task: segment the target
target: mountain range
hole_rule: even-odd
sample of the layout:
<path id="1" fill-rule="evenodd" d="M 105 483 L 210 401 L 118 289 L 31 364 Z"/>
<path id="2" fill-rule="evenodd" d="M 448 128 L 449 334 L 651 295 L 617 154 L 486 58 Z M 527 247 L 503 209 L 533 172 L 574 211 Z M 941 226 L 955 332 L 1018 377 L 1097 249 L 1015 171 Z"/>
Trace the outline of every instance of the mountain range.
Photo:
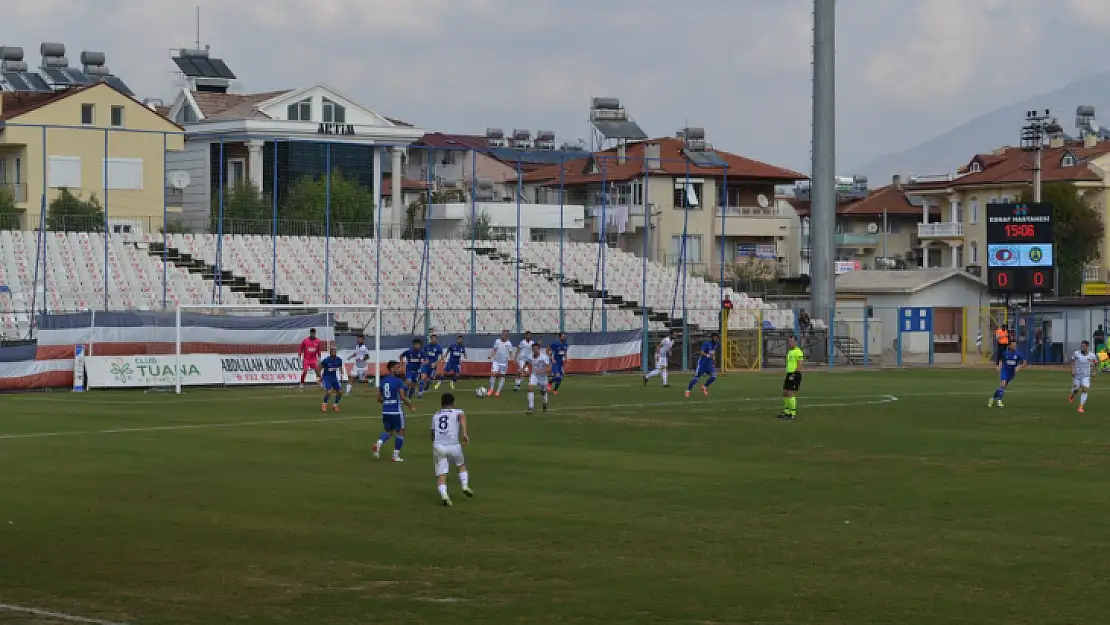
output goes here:
<path id="1" fill-rule="evenodd" d="M 952 173 L 978 153 L 988 153 L 998 147 L 1019 144 L 1021 123 L 1027 111 L 1049 109 L 1064 128 L 1065 133 L 1075 136 L 1074 119 L 1076 108 L 1080 105 L 1094 105 L 1097 119 L 1101 113 L 1110 125 L 1110 71 L 1084 79 L 1050 92 L 1028 98 L 979 116 L 930 140 L 905 150 L 886 154 L 853 168 L 837 170 L 867 175 L 872 188 L 888 184 L 895 173 L 903 176 Z"/>

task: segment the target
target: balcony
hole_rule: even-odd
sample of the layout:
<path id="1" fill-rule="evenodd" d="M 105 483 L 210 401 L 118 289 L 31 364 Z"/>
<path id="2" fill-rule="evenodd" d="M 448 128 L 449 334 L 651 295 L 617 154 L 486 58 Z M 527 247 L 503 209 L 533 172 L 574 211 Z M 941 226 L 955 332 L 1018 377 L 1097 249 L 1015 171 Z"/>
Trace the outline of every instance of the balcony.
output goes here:
<path id="1" fill-rule="evenodd" d="M 962 239 L 964 236 L 964 228 L 962 223 L 954 222 L 942 222 L 938 223 L 918 223 L 917 236 L 921 239 Z"/>
<path id="2" fill-rule="evenodd" d="M 11 195 L 15 203 L 27 203 L 27 185 L 24 183 L 16 183 L 0 182 L 0 193 L 5 192 Z"/>
<path id="3" fill-rule="evenodd" d="M 1103 273 L 1099 264 L 1089 264 L 1084 267 L 1083 274 L 1083 282 L 1101 282 L 1103 279 Z"/>
<path id="4" fill-rule="evenodd" d="M 835 236 L 835 245 L 838 247 L 878 247 L 880 243 L 880 235 L 877 233 L 837 233 Z"/>
<path id="5" fill-rule="evenodd" d="M 716 235 L 750 237 L 785 237 L 789 235 L 791 226 L 790 218 L 781 215 L 775 207 L 741 206 L 732 206 L 728 207 L 717 207 L 713 226 Z"/>

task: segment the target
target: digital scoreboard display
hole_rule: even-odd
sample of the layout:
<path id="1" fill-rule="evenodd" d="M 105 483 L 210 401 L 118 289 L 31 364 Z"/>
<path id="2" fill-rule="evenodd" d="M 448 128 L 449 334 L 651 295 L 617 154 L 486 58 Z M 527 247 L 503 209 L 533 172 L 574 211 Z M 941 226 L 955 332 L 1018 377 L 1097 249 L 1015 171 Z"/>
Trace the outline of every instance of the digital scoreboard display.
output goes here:
<path id="1" fill-rule="evenodd" d="M 1055 261 L 1052 214 L 1052 205 L 1044 203 L 987 204 L 987 256 L 989 289 L 994 292 L 1023 294 L 1050 293 L 1054 291 L 1055 279 Z"/>

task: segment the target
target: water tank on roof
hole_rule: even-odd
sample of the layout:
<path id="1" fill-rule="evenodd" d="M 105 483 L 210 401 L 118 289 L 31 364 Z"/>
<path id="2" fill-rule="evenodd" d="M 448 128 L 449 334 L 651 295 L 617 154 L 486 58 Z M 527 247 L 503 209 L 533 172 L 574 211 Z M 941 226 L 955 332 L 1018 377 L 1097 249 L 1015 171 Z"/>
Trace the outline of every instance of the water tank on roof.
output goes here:
<path id="1" fill-rule="evenodd" d="M 0 46 L 0 60 L 7 61 L 22 61 L 24 57 L 24 52 L 21 47 L 13 46 Z"/>
<path id="2" fill-rule="evenodd" d="M 684 136 L 687 140 L 691 141 L 704 140 L 706 135 L 705 128 L 697 127 L 684 128 Z"/>
<path id="3" fill-rule="evenodd" d="M 1076 117 L 1094 117 L 1096 112 L 1094 105 L 1079 105 L 1076 110 Z"/>
<path id="4" fill-rule="evenodd" d="M 81 64 L 85 66 L 97 66 L 104 65 L 106 60 L 104 52 L 86 51 L 82 51 L 80 57 Z"/>
<path id="5" fill-rule="evenodd" d="M 64 57 L 66 52 L 65 45 L 61 43 L 47 42 L 40 43 L 40 55 L 44 57 Z"/>
<path id="6" fill-rule="evenodd" d="M 592 109 L 607 109 L 612 110 L 620 108 L 620 103 L 618 98 L 608 97 L 594 97 L 592 100 Z"/>
<path id="7" fill-rule="evenodd" d="M 206 49 L 193 49 L 183 48 L 179 50 L 180 57 L 185 58 L 191 57 L 208 58 L 209 56 L 209 51 Z"/>
<path id="8" fill-rule="evenodd" d="M 495 139 L 499 139 L 504 138 L 504 131 L 499 128 L 487 128 L 486 133 L 487 138 Z"/>
<path id="9" fill-rule="evenodd" d="M 512 136 L 514 140 L 522 141 L 531 139 L 531 131 L 524 129 L 514 129 Z"/>
<path id="10" fill-rule="evenodd" d="M 539 130 L 536 135 L 537 141 L 555 141 L 556 137 L 555 133 L 553 131 L 545 130 Z"/>

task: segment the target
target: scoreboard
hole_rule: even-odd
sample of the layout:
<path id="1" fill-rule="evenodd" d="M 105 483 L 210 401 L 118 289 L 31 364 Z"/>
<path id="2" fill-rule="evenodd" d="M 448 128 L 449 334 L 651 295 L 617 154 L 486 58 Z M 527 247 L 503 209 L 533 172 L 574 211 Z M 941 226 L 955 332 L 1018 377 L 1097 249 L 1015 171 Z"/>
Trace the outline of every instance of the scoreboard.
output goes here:
<path id="1" fill-rule="evenodd" d="M 1022 294 L 1053 293 L 1055 284 L 1055 250 L 1053 234 L 1052 205 L 1045 203 L 987 204 L 987 255 L 989 289 L 993 292 Z"/>

